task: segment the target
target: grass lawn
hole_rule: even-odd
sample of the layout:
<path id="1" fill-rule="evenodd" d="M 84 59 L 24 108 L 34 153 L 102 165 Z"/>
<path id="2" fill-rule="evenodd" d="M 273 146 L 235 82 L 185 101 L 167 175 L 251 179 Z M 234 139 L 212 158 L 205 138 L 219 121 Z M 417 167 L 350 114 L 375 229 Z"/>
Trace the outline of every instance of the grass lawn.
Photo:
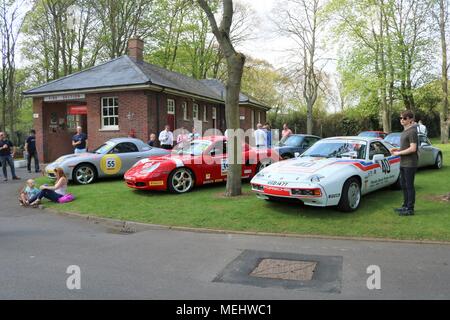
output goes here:
<path id="1" fill-rule="evenodd" d="M 232 199 L 223 197 L 224 185 L 208 186 L 195 189 L 190 193 L 182 195 L 139 191 L 128 188 L 122 180 L 106 180 L 87 186 L 69 186 L 69 191 L 77 197 L 74 202 L 61 205 L 45 202 L 44 206 L 63 212 L 73 212 L 111 218 L 174 226 L 180 226 L 229 230 L 321 235 L 391 238 L 398 239 L 450 241 L 450 202 L 443 201 L 438 197 L 450 193 L 450 145 L 438 145 L 444 152 L 444 168 L 440 170 L 430 169 L 421 169 L 416 176 L 416 215 L 412 217 L 400 217 L 391 210 L 402 204 L 402 192 L 388 189 L 381 190 L 363 197 L 359 210 L 352 213 L 343 213 L 331 208 L 315 208 L 289 203 L 273 203 L 258 199 L 252 194 L 248 182 L 243 185 L 244 196 Z M 37 183 L 48 182 L 46 178 L 40 178 Z"/>

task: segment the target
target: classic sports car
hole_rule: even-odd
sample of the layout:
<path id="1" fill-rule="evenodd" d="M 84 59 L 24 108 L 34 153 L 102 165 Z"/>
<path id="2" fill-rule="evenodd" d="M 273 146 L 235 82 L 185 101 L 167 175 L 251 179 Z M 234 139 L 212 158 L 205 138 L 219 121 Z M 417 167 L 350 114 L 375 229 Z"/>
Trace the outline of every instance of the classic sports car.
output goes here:
<path id="1" fill-rule="evenodd" d="M 398 186 L 399 182 L 400 162 L 400 157 L 391 155 L 392 146 L 377 138 L 355 137 L 335 137 L 320 140 L 299 157 L 273 164 L 261 171 L 251 180 L 252 190 L 256 192 L 260 198 L 267 200 L 276 200 L 282 198 L 289 198 L 301 200 L 304 204 L 314 206 L 337 206 L 340 211 L 354 211 L 359 207 L 362 195 L 390 185 Z"/>
<path id="2" fill-rule="evenodd" d="M 226 180 L 228 169 L 227 144 L 226 136 L 210 136 L 188 142 L 178 144 L 172 151 L 171 155 L 159 157 L 153 157 L 139 161 L 136 165 L 126 172 L 124 177 L 127 185 L 131 188 L 146 190 L 167 190 L 179 194 L 188 192 L 195 186 L 221 182 Z M 274 162 L 279 160 L 279 155 L 271 149 L 256 149 L 252 148 L 247 144 L 243 144 L 242 155 L 242 178 L 252 178 L 256 173 Z"/>
<path id="3" fill-rule="evenodd" d="M 280 140 L 277 146 L 274 148 L 279 154 L 282 159 L 287 159 L 294 158 L 296 153 L 302 154 L 305 151 L 310 147 L 316 142 L 320 140 L 321 138 L 317 136 L 301 134 L 292 134 Z"/>
<path id="4" fill-rule="evenodd" d="M 427 136 L 422 134 L 418 134 L 419 142 L 419 147 L 418 155 L 419 161 L 418 166 L 421 167 L 433 166 L 438 169 L 441 169 L 443 165 L 442 151 L 438 148 L 432 145 L 430 141 Z M 391 133 L 385 137 L 385 141 L 398 148 L 400 145 L 400 140 L 401 132 L 394 132 L 396 133 Z"/>
<path id="5" fill-rule="evenodd" d="M 45 172 L 49 178 L 55 178 L 54 170 L 58 167 L 62 167 L 68 179 L 80 184 L 89 184 L 93 182 L 98 178 L 117 176 L 121 176 L 139 160 L 152 156 L 158 156 L 168 154 L 171 152 L 166 150 L 149 146 L 139 139 L 129 138 L 114 138 L 106 142 L 92 152 L 66 155 L 62 156 L 45 168 Z"/>

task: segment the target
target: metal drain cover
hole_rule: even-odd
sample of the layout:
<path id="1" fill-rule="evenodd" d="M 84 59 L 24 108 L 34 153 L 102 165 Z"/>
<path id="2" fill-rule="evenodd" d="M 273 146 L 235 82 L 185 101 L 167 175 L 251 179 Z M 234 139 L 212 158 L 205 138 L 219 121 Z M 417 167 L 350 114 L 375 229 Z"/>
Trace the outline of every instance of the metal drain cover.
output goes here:
<path id="1" fill-rule="evenodd" d="M 267 278 L 276 279 L 291 280 L 304 281 L 308 281 L 312 280 L 317 264 L 317 262 L 311 261 L 302 261 L 275 259 L 262 259 L 258 265 L 250 274 L 250 276 Z"/>
<path id="2" fill-rule="evenodd" d="M 295 289 L 334 293 L 341 293 L 341 287 L 343 256 L 332 256 L 310 255 L 297 253 L 275 252 L 252 250 L 243 250 L 241 254 L 228 264 L 212 281 L 217 282 L 256 286 L 264 288 L 271 287 L 280 287 L 286 289 Z"/>

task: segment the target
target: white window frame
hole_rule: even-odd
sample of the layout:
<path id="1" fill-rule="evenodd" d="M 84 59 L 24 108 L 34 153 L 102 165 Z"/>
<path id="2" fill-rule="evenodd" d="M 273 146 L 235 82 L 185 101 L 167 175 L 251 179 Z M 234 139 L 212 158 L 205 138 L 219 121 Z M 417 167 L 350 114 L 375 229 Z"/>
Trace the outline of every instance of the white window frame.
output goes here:
<path id="1" fill-rule="evenodd" d="M 199 108 L 198 104 L 193 104 L 193 120 L 198 120 L 198 106 Z"/>
<path id="2" fill-rule="evenodd" d="M 181 108 L 182 106 L 183 116 L 183 120 L 187 121 L 189 120 L 188 117 L 188 109 L 187 102 L 183 102 Z"/>
<path id="3" fill-rule="evenodd" d="M 216 107 L 212 107 L 212 119 L 215 120 L 217 119 L 217 109 Z"/>
<path id="4" fill-rule="evenodd" d="M 101 100 L 101 129 L 104 130 L 119 130 L 119 106 L 118 97 L 102 97 Z M 117 125 L 105 125 L 104 122 L 105 118 L 117 118 Z M 106 108 L 108 109 L 106 117 L 104 114 L 104 109 Z M 110 99 L 112 99 L 113 103 L 112 105 L 109 105 Z M 117 114 L 113 114 L 115 113 L 115 109 L 117 106 Z M 105 102 L 106 100 L 106 104 L 105 106 Z M 112 113 L 111 111 L 112 108 Z"/>
<path id="5" fill-rule="evenodd" d="M 262 112 L 258 111 L 258 117 L 257 115 L 258 123 L 261 123 L 261 113 Z"/>
<path id="6" fill-rule="evenodd" d="M 204 105 L 203 108 L 203 122 L 208 122 L 207 119 L 207 105 Z"/>
<path id="7" fill-rule="evenodd" d="M 173 99 L 167 99 L 167 114 L 171 114 L 175 115 L 175 100 Z"/>

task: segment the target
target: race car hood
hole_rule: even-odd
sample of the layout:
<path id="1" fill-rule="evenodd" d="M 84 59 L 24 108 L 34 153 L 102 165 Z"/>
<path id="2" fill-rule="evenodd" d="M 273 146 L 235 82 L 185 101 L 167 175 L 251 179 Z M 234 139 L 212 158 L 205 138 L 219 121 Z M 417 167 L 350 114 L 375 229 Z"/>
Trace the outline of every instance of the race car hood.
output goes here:
<path id="1" fill-rule="evenodd" d="M 351 165 L 359 160 L 351 160 L 331 158 L 330 159 L 324 158 L 302 157 L 279 162 L 278 162 L 266 168 L 254 177 L 256 178 L 279 181 L 302 182 L 311 182 L 311 179 L 316 176 L 322 178 L 328 177 L 339 170 L 342 170 L 344 164 Z"/>
<path id="2" fill-rule="evenodd" d="M 81 160 L 85 160 L 90 159 L 90 160 L 102 157 L 103 155 L 91 153 L 81 153 L 77 154 L 71 154 L 62 156 L 58 158 L 58 159 L 51 163 L 51 165 L 60 165 L 66 162 L 71 161 L 78 162 Z"/>

